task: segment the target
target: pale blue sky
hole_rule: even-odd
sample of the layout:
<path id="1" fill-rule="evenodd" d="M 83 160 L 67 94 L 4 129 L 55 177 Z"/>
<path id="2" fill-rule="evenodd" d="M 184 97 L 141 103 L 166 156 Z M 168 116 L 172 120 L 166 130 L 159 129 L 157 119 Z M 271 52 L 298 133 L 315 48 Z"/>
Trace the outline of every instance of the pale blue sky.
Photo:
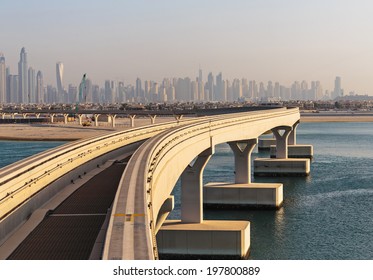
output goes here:
<path id="1" fill-rule="evenodd" d="M 65 70 L 64 86 L 70 83 L 78 84 L 84 72 L 96 83 L 102 84 L 105 79 L 122 79 L 131 84 L 138 77 L 160 81 L 164 77 L 196 77 L 200 64 L 206 77 L 209 70 L 216 74 L 221 70 L 225 78 L 243 77 L 265 82 L 270 80 L 289 85 L 295 80 L 320 80 L 325 89 L 332 89 L 335 76 L 340 75 L 345 94 L 354 89 L 359 93 L 373 94 L 373 1 L 319 0 L 308 1 L 292 0 L 190 0 L 186 1 L 176 0 L 67 0 L 62 1 L 46 0 L 0 0 L 0 50 L 5 56 L 12 73 L 16 73 L 20 49 L 24 46 L 28 54 L 29 65 L 43 71 L 46 82 L 55 84 L 55 63 L 62 60 Z"/>

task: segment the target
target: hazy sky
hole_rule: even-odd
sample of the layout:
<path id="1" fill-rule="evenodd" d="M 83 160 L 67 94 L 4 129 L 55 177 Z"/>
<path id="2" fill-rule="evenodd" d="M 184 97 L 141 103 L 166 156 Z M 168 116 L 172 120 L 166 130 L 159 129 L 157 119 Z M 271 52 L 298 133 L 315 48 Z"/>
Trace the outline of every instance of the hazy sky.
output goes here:
<path id="1" fill-rule="evenodd" d="M 270 80 L 289 86 L 294 80 L 321 80 L 324 89 L 333 89 L 336 75 L 342 76 L 342 86 L 347 94 L 350 90 L 373 95 L 373 1 L 353 0 L 201 0 L 86 0 L 0 0 L 0 50 L 4 55 L 12 73 L 16 73 L 20 50 L 24 46 L 28 54 L 29 65 L 43 72 L 45 81 L 56 86 L 55 67 L 56 61 L 63 61 L 65 70 L 64 79 L 65 87 L 69 83 L 78 84 L 84 72 L 95 82 L 102 85 L 105 79 L 123 80 L 132 84 L 137 77 L 159 81 L 164 77 L 197 77 L 200 64 L 205 78 L 210 70 L 215 75 L 222 70 L 224 78 L 246 78 L 266 82 Z"/>

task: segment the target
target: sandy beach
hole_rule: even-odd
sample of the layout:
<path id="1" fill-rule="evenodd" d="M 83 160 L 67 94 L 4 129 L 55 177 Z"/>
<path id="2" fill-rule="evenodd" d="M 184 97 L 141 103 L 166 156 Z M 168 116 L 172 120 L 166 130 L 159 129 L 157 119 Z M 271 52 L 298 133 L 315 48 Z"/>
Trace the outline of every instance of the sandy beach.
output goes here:
<path id="1" fill-rule="evenodd" d="M 125 118 L 122 119 L 117 119 L 117 124 L 116 128 L 111 128 L 109 124 L 105 123 L 101 123 L 99 127 L 84 127 L 80 126 L 76 123 L 70 123 L 66 125 L 61 123 L 51 124 L 0 124 L 0 140 L 10 140 L 45 141 L 69 141 L 87 138 L 111 133 L 115 131 L 130 129 L 129 120 Z M 311 116 L 301 116 L 301 122 L 373 122 L 373 116 L 368 115 L 366 116 L 345 116 L 338 116 L 334 115 L 328 116 L 315 114 Z M 135 127 L 143 126 L 151 124 L 149 118 L 139 118 L 135 120 Z M 156 123 L 174 121 L 174 117 L 160 117 L 156 119 Z"/>
<path id="2" fill-rule="evenodd" d="M 322 115 L 320 116 L 317 115 L 313 116 L 301 116 L 301 122 L 373 122 L 373 116 L 352 116 L 354 115 L 348 116 L 334 116 L 336 115 L 330 116 L 326 116 Z"/>
<path id="3" fill-rule="evenodd" d="M 108 123 L 101 123 L 99 127 L 90 126 L 88 127 L 83 127 L 76 123 L 71 123 L 65 124 L 61 123 L 51 124 L 0 124 L 0 140 L 17 140 L 21 141 L 25 140 L 30 141 L 43 141 L 47 140 L 52 141 L 69 141 L 82 139 L 111 133 L 116 131 L 120 131 L 130 129 L 129 119 L 124 118 L 116 120 L 116 127 L 112 128 Z M 139 118 L 135 120 L 135 127 L 150 125 L 150 118 Z M 156 123 L 175 121 L 174 117 L 157 117 Z"/>

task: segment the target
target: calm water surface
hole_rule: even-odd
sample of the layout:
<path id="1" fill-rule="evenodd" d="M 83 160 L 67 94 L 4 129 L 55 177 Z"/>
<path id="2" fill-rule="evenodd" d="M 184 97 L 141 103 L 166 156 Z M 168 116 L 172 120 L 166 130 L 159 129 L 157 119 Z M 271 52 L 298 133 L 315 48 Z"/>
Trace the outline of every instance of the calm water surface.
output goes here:
<path id="1" fill-rule="evenodd" d="M 25 158 L 43 151 L 49 149 L 62 145 L 67 142 L 59 141 L 47 141 L 49 142 L 43 141 L 0 141 L 0 168 Z"/>
<path id="2" fill-rule="evenodd" d="M 310 144 L 314 145 L 314 159 L 311 166 L 311 176 L 304 178 L 254 178 L 253 182 L 280 182 L 284 184 L 284 204 L 280 210 L 205 210 L 204 219 L 224 219 L 247 220 L 251 221 L 251 259 L 373 259 L 373 123 L 304 123 L 299 126 L 297 137 L 298 143 Z M 208 163 L 204 173 L 204 182 L 226 182 L 234 180 L 234 174 L 233 155 L 228 145 L 224 144 L 216 146 L 216 153 Z M 63 144 L 65 142 L 22 142 L 0 141 L 0 167 L 47 149 Z M 179 202 L 180 190 L 179 184 L 174 191 L 176 198 L 175 209 L 169 218 L 180 218 L 180 206 Z M 268 157 L 268 154 L 254 151 L 253 157 Z"/>
<path id="3" fill-rule="evenodd" d="M 284 204 L 280 210 L 205 210 L 204 219 L 228 219 L 249 220 L 251 224 L 251 259 L 373 259 L 373 123 L 302 123 L 297 130 L 297 143 L 314 145 L 314 157 L 311 167 L 311 176 L 304 178 L 254 178 L 253 182 L 281 182 L 284 186 Z M 232 152 L 227 144 L 216 146 L 216 152 L 207 165 L 204 174 L 204 183 L 222 181 L 234 181 L 234 160 Z M 259 153 L 255 149 L 252 157 L 269 157 L 268 153 Z M 173 218 L 180 218 L 180 205 L 178 204 L 173 214 Z M 175 195 L 179 196 L 181 190 L 175 189 Z"/>

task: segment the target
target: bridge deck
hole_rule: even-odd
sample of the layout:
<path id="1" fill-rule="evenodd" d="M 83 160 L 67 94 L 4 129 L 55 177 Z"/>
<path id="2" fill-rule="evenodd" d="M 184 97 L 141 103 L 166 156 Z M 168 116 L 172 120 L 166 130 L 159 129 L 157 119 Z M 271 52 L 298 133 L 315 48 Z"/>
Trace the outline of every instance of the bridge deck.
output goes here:
<path id="1" fill-rule="evenodd" d="M 9 257 L 8 259 L 42 259 L 69 259 L 73 260 L 89 258 L 98 235 L 113 201 L 120 179 L 129 157 L 121 163 L 115 163 L 91 179 L 70 196 L 49 215 L 42 221 Z"/>

